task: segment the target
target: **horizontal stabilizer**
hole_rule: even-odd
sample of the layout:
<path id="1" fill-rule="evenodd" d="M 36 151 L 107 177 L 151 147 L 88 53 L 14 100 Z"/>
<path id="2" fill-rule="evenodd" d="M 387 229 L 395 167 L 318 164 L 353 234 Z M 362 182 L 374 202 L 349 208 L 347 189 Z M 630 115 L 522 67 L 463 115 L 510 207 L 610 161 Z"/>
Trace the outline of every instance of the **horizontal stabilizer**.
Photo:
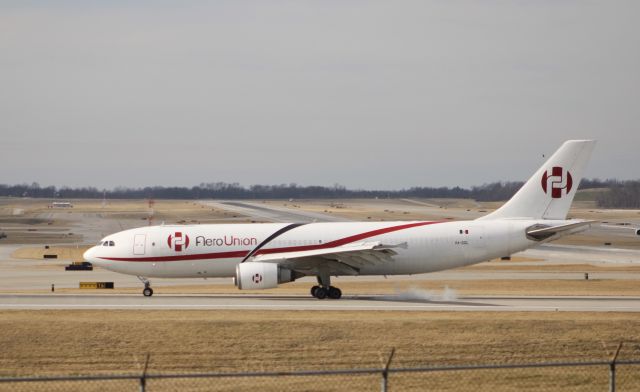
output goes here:
<path id="1" fill-rule="evenodd" d="M 545 240 L 557 235 L 566 235 L 571 234 L 588 229 L 595 221 L 578 221 L 580 222 L 571 223 L 557 226 L 535 225 L 527 229 L 526 233 L 528 237 L 537 241 Z"/>

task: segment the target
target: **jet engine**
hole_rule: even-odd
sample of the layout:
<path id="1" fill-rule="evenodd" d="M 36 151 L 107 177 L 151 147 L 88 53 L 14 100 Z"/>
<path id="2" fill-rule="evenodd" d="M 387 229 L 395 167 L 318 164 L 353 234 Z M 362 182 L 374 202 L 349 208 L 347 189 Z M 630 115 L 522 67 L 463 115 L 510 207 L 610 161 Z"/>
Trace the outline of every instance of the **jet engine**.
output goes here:
<path id="1" fill-rule="evenodd" d="M 239 263 L 236 268 L 236 274 L 234 279 L 234 283 L 240 290 L 263 289 L 268 289 L 277 287 L 281 283 L 291 282 L 304 275 L 289 269 L 282 267 L 275 263 L 253 262 Z"/>

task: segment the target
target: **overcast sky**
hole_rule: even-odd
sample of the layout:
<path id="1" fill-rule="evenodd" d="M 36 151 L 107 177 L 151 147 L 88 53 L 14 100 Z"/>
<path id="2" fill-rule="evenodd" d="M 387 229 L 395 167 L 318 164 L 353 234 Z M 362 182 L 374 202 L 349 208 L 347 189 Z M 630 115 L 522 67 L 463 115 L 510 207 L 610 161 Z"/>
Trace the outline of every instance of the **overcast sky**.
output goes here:
<path id="1" fill-rule="evenodd" d="M 322 1 L 288 1 L 1 1 L 0 11 L 0 183 L 39 183 L 43 185 L 97 186 L 194 185 L 204 182 L 238 182 L 245 185 L 290 183 L 328 185 L 339 183 L 350 188 L 389 189 L 413 186 L 468 186 L 503 180 L 526 180 L 542 162 L 542 153 L 550 154 L 567 138 L 594 138 L 599 141 L 586 177 L 640 179 L 640 1 Z"/>

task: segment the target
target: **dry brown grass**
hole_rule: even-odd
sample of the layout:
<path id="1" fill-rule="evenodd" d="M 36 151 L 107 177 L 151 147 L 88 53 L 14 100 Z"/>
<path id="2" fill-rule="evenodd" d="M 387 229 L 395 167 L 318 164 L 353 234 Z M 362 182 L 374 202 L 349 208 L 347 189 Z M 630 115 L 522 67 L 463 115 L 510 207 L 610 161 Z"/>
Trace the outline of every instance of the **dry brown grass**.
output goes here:
<path id="1" fill-rule="evenodd" d="M 66 244 L 81 243 L 84 237 L 73 233 L 57 232 L 39 232 L 19 230 L 6 230 L 2 230 L 8 237 L 1 240 L 0 244 L 40 244 L 44 243 L 51 244 Z"/>
<path id="2" fill-rule="evenodd" d="M 114 311 L 61 310 L 57 311 L 1 311 L 0 316 L 1 375 L 104 373 L 128 371 L 138 373 L 145 354 L 151 353 L 150 370 L 154 372 L 232 371 L 249 370 L 283 370 L 333 368 L 378 367 L 386 353 L 394 346 L 397 351 L 395 366 L 414 366 L 434 364 L 464 364 L 480 362 L 527 362 L 604 359 L 608 356 L 601 343 L 606 342 L 610 347 L 619 341 L 640 341 L 640 315 L 621 313 L 402 312 L 398 311 L 363 312 L 350 311 Z M 622 354 L 627 359 L 634 354 L 631 349 Z"/>
<path id="3" fill-rule="evenodd" d="M 574 272 L 578 273 L 591 272 L 640 272 L 640 265 L 622 264 L 599 264 L 595 265 L 589 264 L 539 264 L 531 265 L 514 263 L 511 260 L 506 262 L 495 260 L 491 262 L 482 263 L 466 267 L 460 270 L 473 271 L 473 270 L 484 271 L 516 271 L 539 272 Z"/>
<path id="4" fill-rule="evenodd" d="M 87 213 L 94 214 L 100 214 L 102 218 L 113 219 L 137 219 L 148 222 L 150 215 L 155 223 L 162 222 L 192 224 L 223 220 L 240 216 L 226 211 L 205 206 L 193 201 L 177 200 L 156 200 L 151 206 L 148 200 L 109 200 L 103 205 L 101 200 L 82 199 L 72 200 L 74 208 L 64 209 L 50 209 L 46 200 L 37 202 L 18 199 L 13 199 L 12 203 L 8 204 L 4 209 L 5 213 L 17 209 L 24 211 L 19 217 L 27 218 L 41 214 L 54 212 L 58 213 L 77 214 Z"/>
<path id="5" fill-rule="evenodd" d="M 606 235 L 593 235 L 589 233 L 581 233 L 568 236 L 552 242 L 555 244 L 577 245 L 582 246 L 602 246 L 606 243 L 610 243 L 612 247 L 627 249 L 640 249 L 640 237 L 623 237 L 612 231 L 612 232 Z"/>
<path id="6" fill-rule="evenodd" d="M 45 254 L 48 255 L 57 255 L 59 260 L 83 261 L 83 253 L 91 246 L 79 246 L 52 246 L 48 249 L 42 246 L 38 247 L 27 247 L 18 249 L 11 254 L 11 258 L 24 259 L 43 259 Z"/>

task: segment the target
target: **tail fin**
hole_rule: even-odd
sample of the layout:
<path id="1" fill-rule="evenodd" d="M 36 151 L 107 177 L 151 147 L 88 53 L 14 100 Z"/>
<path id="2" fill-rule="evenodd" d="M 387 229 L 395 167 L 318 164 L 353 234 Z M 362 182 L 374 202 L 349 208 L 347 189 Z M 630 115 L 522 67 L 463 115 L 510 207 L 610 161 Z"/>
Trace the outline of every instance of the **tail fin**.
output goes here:
<path id="1" fill-rule="evenodd" d="M 565 219 L 569 210 L 582 177 L 582 175 L 596 142 L 592 140 L 569 140 L 564 143 L 535 173 L 510 200 L 497 210 L 479 219 L 529 218 L 534 219 Z"/>

